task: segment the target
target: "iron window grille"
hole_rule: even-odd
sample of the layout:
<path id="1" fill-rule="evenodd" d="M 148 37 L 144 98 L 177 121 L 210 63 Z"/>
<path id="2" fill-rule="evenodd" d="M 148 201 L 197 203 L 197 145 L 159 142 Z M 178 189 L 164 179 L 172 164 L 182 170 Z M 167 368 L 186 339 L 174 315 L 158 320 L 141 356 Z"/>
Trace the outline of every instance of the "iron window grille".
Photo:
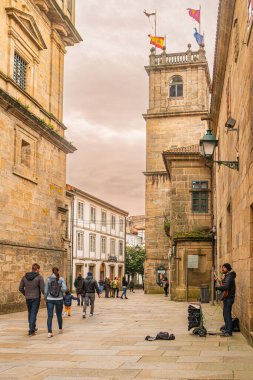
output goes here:
<path id="1" fill-rule="evenodd" d="M 197 213 L 208 213 L 208 181 L 193 181 L 192 184 L 192 212 Z"/>
<path id="2" fill-rule="evenodd" d="M 14 80 L 22 90 L 26 91 L 26 80 L 27 68 L 27 64 L 15 51 L 14 56 Z"/>

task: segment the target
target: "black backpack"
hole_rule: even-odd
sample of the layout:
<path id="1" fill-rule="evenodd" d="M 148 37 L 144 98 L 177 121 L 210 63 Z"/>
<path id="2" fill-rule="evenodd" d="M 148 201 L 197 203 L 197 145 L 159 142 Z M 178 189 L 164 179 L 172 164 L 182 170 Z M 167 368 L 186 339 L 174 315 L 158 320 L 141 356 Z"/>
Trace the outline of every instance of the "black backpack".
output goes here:
<path id="1" fill-rule="evenodd" d="M 49 294 L 54 298 L 58 298 L 60 294 L 61 288 L 61 284 L 59 284 L 59 280 L 56 278 L 52 277 L 51 279 L 50 277 L 49 284 Z"/>

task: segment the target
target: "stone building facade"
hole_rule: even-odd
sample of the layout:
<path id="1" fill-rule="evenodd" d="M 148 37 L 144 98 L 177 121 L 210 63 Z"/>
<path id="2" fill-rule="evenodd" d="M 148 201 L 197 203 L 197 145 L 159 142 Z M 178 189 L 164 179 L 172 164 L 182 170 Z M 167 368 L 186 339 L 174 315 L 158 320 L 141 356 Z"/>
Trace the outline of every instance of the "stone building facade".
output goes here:
<path id="1" fill-rule="evenodd" d="M 239 160 L 239 170 L 233 170 L 223 165 L 213 164 L 213 173 L 215 188 L 215 221 L 217 233 L 217 266 L 219 270 L 223 262 L 230 262 L 237 274 L 237 291 L 233 311 L 240 320 L 242 330 L 247 337 L 252 340 L 253 336 L 253 113 L 252 109 L 253 87 L 253 77 L 252 73 L 253 61 L 253 4 L 251 0 L 220 0 L 213 80 L 213 90 L 210 117 L 210 126 L 219 141 L 215 153 L 215 160 L 234 161 Z M 234 127 L 230 129 L 225 125 L 230 117 L 236 122 Z"/>
<path id="2" fill-rule="evenodd" d="M 212 184 L 210 167 L 206 166 L 198 145 L 187 146 L 189 147 L 172 148 L 162 153 L 170 182 L 171 193 L 169 201 L 170 216 L 165 223 L 165 229 L 171 247 L 169 261 L 169 276 L 171 284 L 171 292 L 174 300 L 183 300 L 185 299 L 194 300 L 199 299 L 200 293 L 200 285 L 205 284 L 211 287 L 211 270 L 213 266 L 213 242 L 211 230 L 212 228 L 212 205 L 211 188 Z M 190 259 L 195 261 L 195 268 L 186 268 L 191 266 Z"/>
<path id="3" fill-rule="evenodd" d="M 146 121 L 146 170 L 145 174 L 146 178 L 146 255 L 144 279 L 145 289 L 147 293 L 160 291 L 157 282 L 157 269 L 161 267 L 168 271 L 168 258 L 172 243 L 164 231 L 164 221 L 171 218 L 171 199 L 172 193 L 171 180 L 165 168 L 162 153 L 170 148 L 181 147 L 198 144 L 206 128 L 206 122 L 200 119 L 208 115 L 209 103 L 210 79 L 208 66 L 203 45 L 197 52 L 192 52 L 190 44 L 188 49 L 185 53 L 166 54 L 165 50 L 159 55 L 155 55 L 155 48 L 151 49 L 150 61 L 149 66 L 145 67 L 149 77 L 149 107 L 144 117 Z"/>
<path id="4" fill-rule="evenodd" d="M 85 278 L 88 272 L 92 272 L 97 281 L 106 277 L 112 279 L 116 276 L 122 279 L 125 273 L 125 257 L 126 235 L 126 222 L 127 212 L 73 186 L 67 185 L 67 194 L 72 197 L 70 212 L 69 225 L 70 237 L 72 250 L 71 251 L 71 261 L 72 285 L 79 272 Z"/>
<path id="5" fill-rule="evenodd" d="M 59 266 L 63 274 L 66 275 L 66 247 L 64 243 L 67 211 L 65 194 L 66 174 L 66 155 L 75 151 L 75 147 L 64 138 L 66 128 L 62 122 L 63 108 L 63 73 L 65 48 L 82 40 L 74 26 L 75 1 L 57 0 L 2 0 L 0 6 L 1 33 L 0 58 L 0 218 L 0 312 L 14 311 L 24 305 L 23 296 L 18 293 L 19 282 L 25 271 L 31 270 L 31 263 L 38 262 L 41 266 L 42 275 L 46 276 L 50 272 L 52 265 Z"/>

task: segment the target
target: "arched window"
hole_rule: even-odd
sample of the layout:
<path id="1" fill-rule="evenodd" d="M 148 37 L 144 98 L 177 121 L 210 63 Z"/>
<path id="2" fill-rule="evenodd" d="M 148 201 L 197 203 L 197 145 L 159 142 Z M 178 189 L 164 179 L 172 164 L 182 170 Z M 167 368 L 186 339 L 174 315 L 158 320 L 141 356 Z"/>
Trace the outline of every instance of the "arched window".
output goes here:
<path id="1" fill-rule="evenodd" d="M 181 76 L 173 76 L 169 83 L 169 96 L 173 98 L 176 97 L 182 97 L 183 95 L 183 80 Z"/>

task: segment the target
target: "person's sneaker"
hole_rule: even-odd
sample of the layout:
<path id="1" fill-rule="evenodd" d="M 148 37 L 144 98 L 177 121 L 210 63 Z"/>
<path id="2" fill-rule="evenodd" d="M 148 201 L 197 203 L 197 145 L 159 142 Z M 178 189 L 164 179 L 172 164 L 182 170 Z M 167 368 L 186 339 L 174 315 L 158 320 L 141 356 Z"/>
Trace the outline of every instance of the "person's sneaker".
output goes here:
<path id="1" fill-rule="evenodd" d="M 228 333 L 228 332 L 223 331 L 220 335 L 222 337 L 230 337 L 233 335 Z"/>
<path id="2" fill-rule="evenodd" d="M 52 338 L 53 337 L 53 333 L 48 333 L 48 338 Z"/>
<path id="3" fill-rule="evenodd" d="M 59 334 L 62 334 L 63 333 L 63 329 L 59 329 Z"/>
<path id="4" fill-rule="evenodd" d="M 125 299 L 128 299 L 128 297 L 125 297 Z"/>
<path id="5" fill-rule="evenodd" d="M 34 332 L 29 331 L 28 334 L 29 337 L 34 336 L 37 334 Z"/>
<path id="6" fill-rule="evenodd" d="M 83 318 L 86 318 L 86 314 L 83 314 Z"/>

